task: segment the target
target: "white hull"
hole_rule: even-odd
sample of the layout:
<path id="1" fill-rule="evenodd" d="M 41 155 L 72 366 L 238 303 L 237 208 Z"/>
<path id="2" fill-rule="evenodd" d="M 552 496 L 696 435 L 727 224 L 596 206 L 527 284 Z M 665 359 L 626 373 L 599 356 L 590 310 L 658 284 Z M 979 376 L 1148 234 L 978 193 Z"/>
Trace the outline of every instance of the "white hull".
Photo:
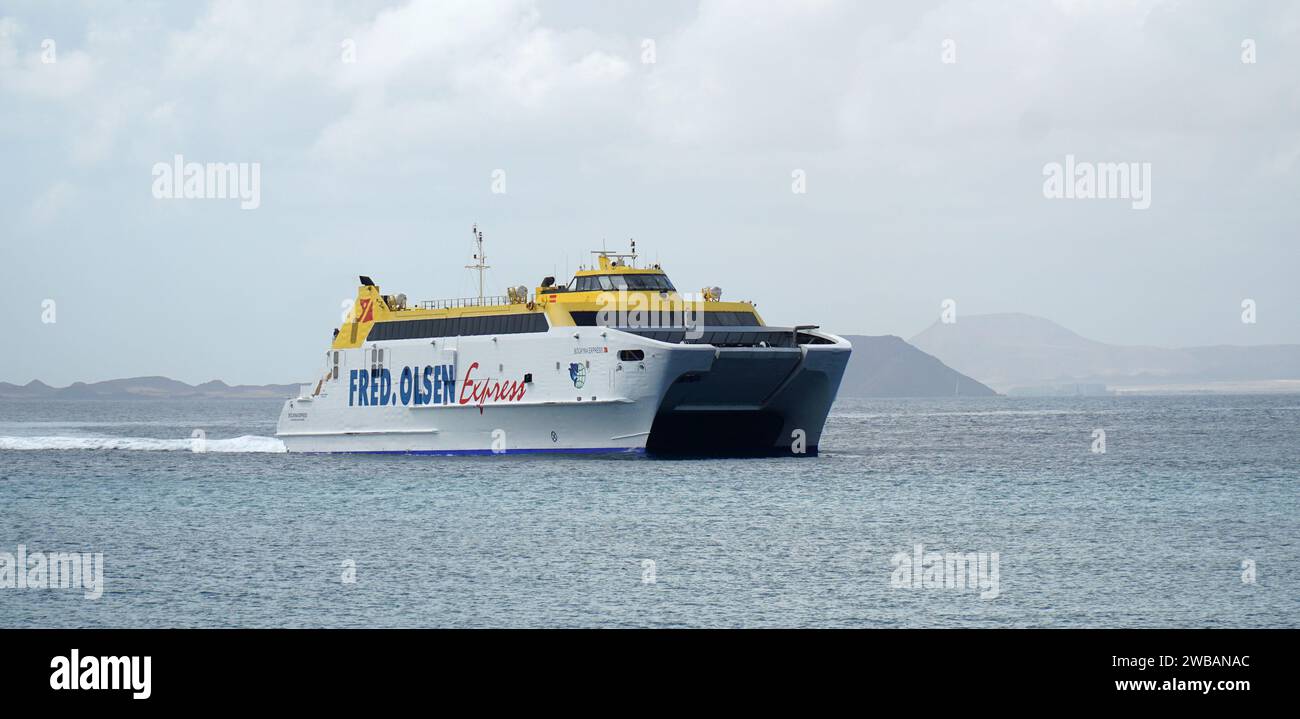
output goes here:
<path id="1" fill-rule="evenodd" d="M 567 452 L 710 451 L 777 452 L 794 446 L 814 454 L 851 349 L 845 340 L 825 333 L 805 332 L 825 343 L 788 348 L 716 348 L 710 345 L 665 343 L 623 331 L 598 327 L 556 327 L 542 333 L 368 342 L 359 349 L 341 350 L 337 377 L 305 388 L 301 397 L 285 402 L 276 431 L 290 452 L 334 452 L 456 454 Z M 619 359 L 623 350 L 644 352 L 644 359 Z M 380 347 L 384 352 L 382 369 L 371 361 Z"/>

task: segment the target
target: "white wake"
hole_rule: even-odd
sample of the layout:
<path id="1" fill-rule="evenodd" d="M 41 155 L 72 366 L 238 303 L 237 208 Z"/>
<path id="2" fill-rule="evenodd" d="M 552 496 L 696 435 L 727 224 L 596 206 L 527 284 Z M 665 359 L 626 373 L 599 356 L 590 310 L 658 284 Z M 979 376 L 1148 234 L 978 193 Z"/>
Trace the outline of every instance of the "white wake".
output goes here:
<path id="1" fill-rule="evenodd" d="M 243 436 L 226 439 L 207 439 L 201 441 L 187 438 L 167 439 L 131 437 L 58 436 L 0 436 L 0 450 L 32 451 L 47 450 L 111 450 L 134 451 L 200 451 L 220 453 L 286 453 L 285 444 L 277 438 L 262 436 Z"/>

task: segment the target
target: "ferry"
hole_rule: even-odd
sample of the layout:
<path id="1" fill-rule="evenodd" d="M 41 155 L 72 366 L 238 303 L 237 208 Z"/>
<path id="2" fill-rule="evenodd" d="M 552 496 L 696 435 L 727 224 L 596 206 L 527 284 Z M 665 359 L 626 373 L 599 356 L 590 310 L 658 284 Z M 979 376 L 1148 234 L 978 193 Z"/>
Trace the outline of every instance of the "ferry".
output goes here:
<path id="1" fill-rule="evenodd" d="M 639 266 L 634 240 L 628 253 L 601 250 L 564 285 L 547 276 L 531 291 L 519 285 L 500 297 L 484 296 L 483 234 L 475 226 L 473 263 L 465 267 L 478 272 L 479 296 L 409 303 L 404 294 L 384 294 L 371 277 L 361 276 L 353 306 L 335 332 L 319 378 L 283 404 L 276 431 L 289 452 L 332 453 L 474 454 L 636 452 L 666 455 L 817 455 L 823 428 L 851 352 L 850 343 L 813 325 L 767 326 L 751 302 L 725 302 L 718 286 L 693 293 L 680 293 L 659 264 Z"/>

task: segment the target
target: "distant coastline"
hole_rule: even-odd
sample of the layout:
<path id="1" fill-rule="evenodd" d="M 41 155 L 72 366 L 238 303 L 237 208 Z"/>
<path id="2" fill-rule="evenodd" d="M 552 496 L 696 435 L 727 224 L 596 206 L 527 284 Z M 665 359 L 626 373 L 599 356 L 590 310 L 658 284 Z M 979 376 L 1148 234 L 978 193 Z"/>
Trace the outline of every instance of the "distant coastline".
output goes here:
<path id="1" fill-rule="evenodd" d="M 1081 397 L 1192 394 L 1288 394 L 1300 392 L 1300 345 L 1220 346 L 1173 349 L 1110 345 L 1086 339 L 1047 319 L 1023 314 L 971 315 L 951 324 L 936 323 L 908 341 L 896 336 L 843 335 L 854 348 L 839 391 L 840 397 L 877 398 L 937 397 L 955 396 Z M 0 400 L 87 399 L 288 399 L 298 396 L 302 384 L 230 385 L 220 379 L 193 385 L 158 375 L 52 387 L 36 379 L 24 385 L 0 382 Z"/>
<path id="2" fill-rule="evenodd" d="M 160 376 L 117 379 L 91 383 L 77 382 L 65 387 L 53 387 L 37 380 L 22 385 L 0 382 L 0 399 L 8 400 L 93 399 L 270 399 L 285 399 L 297 396 L 300 384 L 230 385 L 220 380 L 214 380 L 197 385 L 193 385 Z"/>
<path id="3" fill-rule="evenodd" d="M 974 378 L 1000 392 L 1023 396 L 1051 396 L 1124 394 L 1165 394 L 1290 393 L 1300 385 L 1300 345 L 1223 345 L 1175 348 L 1115 345 L 1088 339 L 1046 318 L 1016 313 L 963 316 L 950 323 L 937 322 L 909 340 L 911 344 L 954 370 Z"/>
<path id="4" fill-rule="evenodd" d="M 992 396 L 997 393 L 975 380 L 956 372 L 895 336 L 846 336 L 855 346 L 840 389 L 840 395 L 846 397 L 893 397 Z M 52 387 L 38 380 L 22 385 L 0 382 L 0 400 L 97 399 L 127 400 L 170 399 L 288 399 L 298 396 L 302 384 L 231 385 L 219 380 L 193 385 L 161 376 L 117 379 L 90 383 L 78 382 L 65 387 Z"/>

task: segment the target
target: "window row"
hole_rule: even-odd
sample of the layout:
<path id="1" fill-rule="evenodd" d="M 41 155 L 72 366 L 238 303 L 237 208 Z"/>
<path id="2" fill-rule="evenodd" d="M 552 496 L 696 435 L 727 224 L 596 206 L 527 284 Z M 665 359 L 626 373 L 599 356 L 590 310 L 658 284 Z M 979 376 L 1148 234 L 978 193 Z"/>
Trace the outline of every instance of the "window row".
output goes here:
<path id="1" fill-rule="evenodd" d="M 375 324 L 367 337 L 367 341 L 377 341 L 479 335 L 494 335 L 524 333 L 545 332 L 550 328 L 543 313 L 538 312 L 514 314 L 381 322 Z"/>
<path id="2" fill-rule="evenodd" d="M 602 322 L 601 313 L 596 311 L 575 311 L 571 313 L 576 326 L 594 326 L 598 325 L 639 328 L 668 328 L 685 326 L 683 312 L 665 311 L 640 311 L 621 313 L 621 316 L 607 315 L 610 321 Z M 760 326 L 755 314 L 751 312 L 711 311 L 702 313 L 694 313 L 691 319 L 701 327 L 755 327 Z"/>
<path id="3" fill-rule="evenodd" d="M 669 343 L 706 344 L 721 347 L 795 347 L 793 333 L 786 331 L 738 332 L 706 331 L 697 337 L 688 336 L 689 333 L 679 330 L 640 330 L 635 333 L 647 338 Z"/>

